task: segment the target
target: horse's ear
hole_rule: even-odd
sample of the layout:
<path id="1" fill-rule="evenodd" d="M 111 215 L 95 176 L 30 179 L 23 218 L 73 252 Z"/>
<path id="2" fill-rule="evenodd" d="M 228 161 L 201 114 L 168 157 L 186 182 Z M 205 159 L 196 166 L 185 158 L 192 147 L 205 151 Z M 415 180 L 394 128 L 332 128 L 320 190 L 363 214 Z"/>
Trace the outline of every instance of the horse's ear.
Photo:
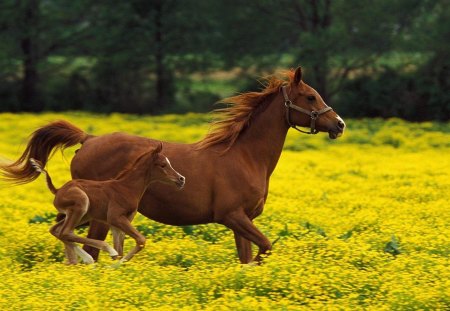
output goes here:
<path id="1" fill-rule="evenodd" d="M 301 82 L 302 78 L 302 70 L 300 66 L 295 70 L 294 79 L 294 83 L 297 85 Z"/>
<path id="2" fill-rule="evenodd" d="M 152 152 L 153 155 L 156 155 L 162 151 L 162 148 L 163 146 L 161 142 L 158 142 L 157 146 L 156 147 Z"/>

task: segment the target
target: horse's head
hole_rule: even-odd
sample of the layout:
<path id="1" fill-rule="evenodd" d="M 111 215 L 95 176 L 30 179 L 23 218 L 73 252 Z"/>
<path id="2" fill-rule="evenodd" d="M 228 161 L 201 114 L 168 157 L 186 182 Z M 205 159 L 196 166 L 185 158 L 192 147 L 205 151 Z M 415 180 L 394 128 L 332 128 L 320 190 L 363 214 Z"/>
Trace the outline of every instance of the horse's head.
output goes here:
<path id="1" fill-rule="evenodd" d="M 155 149 L 150 152 L 151 157 L 150 158 L 151 165 L 149 167 L 151 171 L 150 178 L 152 182 L 156 181 L 164 183 L 169 184 L 175 183 L 179 189 L 183 188 L 185 184 L 185 177 L 180 174 L 172 167 L 170 162 L 168 158 L 162 153 L 162 143 L 159 143 Z"/>
<path id="2" fill-rule="evenodd" d="M 290 85 L 282 87 L 283 95 L 285 100 L 286 112 L 286 118 L 289 125 L 294 128 L 305 133 L 311 134 L 315 134 L 319 132 L 328 132 L 331 139 L 336 139 L 342 135 L 346 126 L 344 122 L 331 108 L 327 106 L 318 92 L 314 89 L 302 81 L 302 74 L 301 67 L 298 67 L 294 73 L 294 77 Z M 310 131 L 306 132 L 298 129 L 297 126 L 306 127 L 310 127 Z"/>

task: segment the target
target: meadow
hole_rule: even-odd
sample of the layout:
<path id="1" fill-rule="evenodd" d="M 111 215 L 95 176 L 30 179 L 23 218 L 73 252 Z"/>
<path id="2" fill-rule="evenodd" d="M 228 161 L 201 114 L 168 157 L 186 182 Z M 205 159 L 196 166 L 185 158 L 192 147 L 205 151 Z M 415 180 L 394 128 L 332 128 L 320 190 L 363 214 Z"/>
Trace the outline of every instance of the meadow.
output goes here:
<path id="1" fill-rule="evenodd" d="M 335 310 L 448 310 L 450 306 L 450 222 L 449 212 L 450 190 L 450 123 L 410 123 L 397 119 L 347 120 L 348 129 L 342 138 L 331 142 L 325 134 L 310 136 L 290 131 L 279 163 L 271 179 L 270 193 L 263 214 L 255 220 L 256 224 L 274 244 L 271 255 L 265 258 L 262 265 L 241 265 L 237 259 L 232 232 L 217 224 L 179 227 L 167 226 L 138 215 L 133 223 L 148 237 L 148 246 L 131 261 L 117 268 L 106 254 L 102 254 L 96 265 L 64 265 L 63 246 L 48 231 L 54 220 L 55 213 L 51 196 L 42 177 L 30 184 L 14 187 L 0 184 L 0 309 L 5 310 Z M 207 114 L 170 115 L 150 117 L 118 114 L 100 115 L 81 113 L 0 114 L 0 162 L 15 159 L 23 151 L 28 135 L 39 126 L 56 119 L 67 119 L 93 135 L 119 131 L 177 142 L 195 142 L 206 134 L 211 116 Z M 48 167 L 56 185 L 60 186 L 70 178 L 69 164 L 76 147 L 54 155 Z M 125 247 L 127 251 L 134 243 L 128 237 Z"/>

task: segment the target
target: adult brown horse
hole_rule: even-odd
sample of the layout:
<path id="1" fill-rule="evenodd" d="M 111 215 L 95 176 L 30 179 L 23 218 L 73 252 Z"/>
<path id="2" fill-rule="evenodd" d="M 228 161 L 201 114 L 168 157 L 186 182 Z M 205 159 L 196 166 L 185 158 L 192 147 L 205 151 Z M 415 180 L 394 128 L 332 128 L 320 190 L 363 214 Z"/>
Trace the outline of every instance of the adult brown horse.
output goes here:
<path id="1" fill-rule="evenodd" d="M 170 158 L 172 163 L 188 181 L 182 191 L 170 192 L 167 185 L 155 184 L 149 187 L 139 206 L 139 212 L 149 218 L 169 225 L 190 225 L 216 222 L 224 225 L 233 230 L 239 258 L 242 263 L 249 263 L 252 259 L 251 243 L 257 244 L 259 251 L 254 260 L 259 262 L 262 255 L 271 250 L 271 243 L 257 228 L 251 220 L 261 214 L 267 197 L 270 177 L 278 162 L 289 127 L 310 127 L 309 133 L 328 132 L 331 139 L 339 137 L 344 131 L 345 123 L 331 108 L 326 106 L 319 93 L 302 81 L 302 72 L 300 67 L 293 71 L 288 72 L 283 79 L 271 77 L 263 91 L 246 93 L 221 101 L 232 105 L 218 111 L 220 119 L 214 123 L 213 130 L 201 141 L 191 144 L 164 143 L 165 154 Z M 67 122 L 58 121 L 47 125 L 34 132 L 22 156 L 13 164 L 2 167 L 4 177 L 16 183 L 25 183 L 37 178 L 38 174 L 29 164 L 29 158 L 35 158 L 45 165 L 53 148 L 63 148 L 81 143 L 81 147 L 72 160 L 71 171 L 73 178 L 82 179 L 103 180 L 112 178 L 139 154 L 156 144 L 156 140 L 120 133 L 116 133 L 100 136 L 91 136 Z M 88 235 L 89 238 L 104 240 L 109 228 L 101 223 L 92 222 Z M 98 255 L 98 250 L 84 246 L 95 259 Z"/>

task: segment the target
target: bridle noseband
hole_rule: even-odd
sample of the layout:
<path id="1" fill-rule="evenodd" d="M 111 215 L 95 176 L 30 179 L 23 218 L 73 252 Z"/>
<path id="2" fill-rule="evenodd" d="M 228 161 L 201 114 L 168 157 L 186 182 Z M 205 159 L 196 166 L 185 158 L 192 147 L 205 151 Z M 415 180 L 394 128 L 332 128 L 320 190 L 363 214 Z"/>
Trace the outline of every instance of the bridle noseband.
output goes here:
<path id="1" fill-rule="evenodd" d="M 286 86 L 282 86 L 282 91 L 284 98 L 284 104 L 286 108 L 286 118 L 287 122 L 290 127 L 295 129 L 300 132 L 308 134 L 316 134 L 319 132 L 315 127 L 315 123 L 316 119 L 321 115 L 333 109 L 332 108 L 328 106 L 320 110 L 316 111 L 315 110 L 309 111 L 305 109 L 298 106 L 294 105 L 287 95 Z M 290 109 L 293 109 L 306 114 L 310 116 L 311 118 L 310 131 L 308 132 L 304 131 L 300 129 L 294 124 L 293 125 L 290 121 Z"/>

